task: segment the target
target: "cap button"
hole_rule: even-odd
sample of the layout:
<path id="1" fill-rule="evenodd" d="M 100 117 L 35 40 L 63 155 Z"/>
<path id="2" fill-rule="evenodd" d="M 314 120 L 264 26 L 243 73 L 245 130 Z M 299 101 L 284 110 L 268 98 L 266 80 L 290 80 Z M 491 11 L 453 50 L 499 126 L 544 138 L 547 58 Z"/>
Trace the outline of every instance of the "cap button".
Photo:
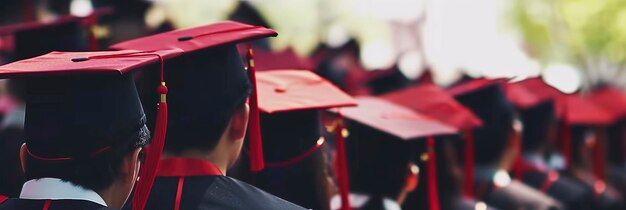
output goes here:
<path id="1" fill-rule="evenodd" d="M 282 93 L 286 92 L 288 90 L 286 88 L 282 87 L 277 87 L 273 90 L 275 90 L 275 92 Z"/>
<path id="2" fill-rule="evenodd" d="M 194 37 L 190 36 L 181 36 L 183 37 L 179 37 L 178 40 L 179 41 L 185 41 L 190 40 Z"/>
<path id="3" fill-rule="evenodd" d="M 71 61 L 76 62 L 80 62 L 89 60 L 89 58 L 85 57 L 79 57 L 75 58 L 72 58 Z"/>

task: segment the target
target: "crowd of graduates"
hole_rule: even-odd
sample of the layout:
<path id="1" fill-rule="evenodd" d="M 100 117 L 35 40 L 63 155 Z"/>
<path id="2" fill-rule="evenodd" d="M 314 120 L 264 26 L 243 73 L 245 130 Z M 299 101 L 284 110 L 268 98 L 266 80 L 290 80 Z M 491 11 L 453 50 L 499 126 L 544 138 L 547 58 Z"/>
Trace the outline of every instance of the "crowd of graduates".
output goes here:
<path id="1" fill-rule="evenodd" d="M 267 41 L 281 37 L 243 2 L 228 21 L 176 30 L 164 25 L 151 33 L 114 42 L 94 29 L 118 10 L 101 6 L 85 17 L 72 16 L 59 9 L 51 20 L 44 21 L 7 18 L 25 11 L 7 11 L 0 27 L 0 116 L 0 210 L 117 209 L 243 209 L 396 210 L 400 209 L 449 210 L 557 210 L 626 209 L 626 94 L 618 87 L 602 85 L 584 93 L 566 94 L 549 85 L 540 77 L 521 79 L 464 77 L 450 86 L 442 87 L 433 82 L 430 68 L 415 80 L 404 77 L 396 67 L 379 71 L 367 71 L 359 64 L 359 44 L 352 40 L 339 47 L 319 46 L 312 56 L 303 57 L 290 50 L 272 51 Z"/>

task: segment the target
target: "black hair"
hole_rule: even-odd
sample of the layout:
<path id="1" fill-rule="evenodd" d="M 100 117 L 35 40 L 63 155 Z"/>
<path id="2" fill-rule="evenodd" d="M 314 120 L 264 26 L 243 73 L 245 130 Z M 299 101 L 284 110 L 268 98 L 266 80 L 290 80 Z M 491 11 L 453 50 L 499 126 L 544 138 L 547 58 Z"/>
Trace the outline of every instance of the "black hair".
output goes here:
<path id="1" fill-rule="evenodd" d="M 535 151 L 547 145 L 548 143 L 548 135 L 550 127 L 553 126 L 556 121 L 554 115 L 555 117 L 555 112 L 554 103 L 551 101 L 545 102 L 531 108 L 520 110 L 520 118 L 522 122 L 523 126 L 522 137 L 522 147 L 523 151 Z"/>
<path id="2" fill-rule="evenodd" d="M 401 194 L 406 184 L 407 176 L 410 172 L 409 165 L 414 160 L 417 153 L 415 146 L 411 146 L 411 142 L 401 140 L 382 132 L 353 121 L 349 121 L 347 125 L 350 132 L 349 136 L 346 140 L 346 148 L 347 160 L 349 172 L 350 188 L 352 192 L 367 194 L 373 199 L 384 198 L 397 199 Z"/>
<path id="3" fill-rule="evenodd" d="M 479 164 L 492 164 L 497 162 L 501 157 L 509 142 L 509 138 L 513 131 L 512 125 L 514 117 L 513 109 L 512 105 L 508 102 L 502 89 L 499 85 L 493 85 L 462 95 L 456 97 L 457 100 L 472 110 L 483 122 L 483 127 L 474 130 L 474 134 L 475 162 Z"/>
<path id="4" fill-rule="evenodd" d="M 612 164 L 621 166 L 625 163 L 626 159 L 623 153 L 624 145 L 624 140 L 626 129 L 625 131 L 626 125 L 626 120 L 622 119 L 607 128 L 607 139 L 606 137 L 607 145 L 612 145 L 607 147 L 606 147 L 608 155 L 608 162 Z"/>
<path id="5" fill-rule="evenodd" d="M 588 160 L 586 160 L 584 154 L 581 154 L 580 150 L 585 147 L 586 142 L 588 135 L 592 134 L 593 130 L 591 127 L 585 126 L 571 126 L 571 149 L 570 153 L 572 156 L 572 165 L 580 166 L 584 166 Z"/>
<path id="6" fill-rule="evenodd" d="M 127 136 L 119 136 L 126 139 L 119 141 L 118 145 L 111 145 L 110 149 L 98 154 L 92 156 L 76 157 L 72 160 L 52 161 L 46 161 L 37 159 L 27 154 L 25 172 L 26 180 L 36 179 L 48 177 L 52 177 L 60 179 L 91 190 L 97 191 L 108 188 L 120 175 L 120 169 L 123 159 L 137 148 L 141 148 L 147 145 L 150 140 L 150 132 L 144 122 L 141 122 L 139 128 Z M 143 154 L 143 150 L 140 157 L 141 161 Z"/>

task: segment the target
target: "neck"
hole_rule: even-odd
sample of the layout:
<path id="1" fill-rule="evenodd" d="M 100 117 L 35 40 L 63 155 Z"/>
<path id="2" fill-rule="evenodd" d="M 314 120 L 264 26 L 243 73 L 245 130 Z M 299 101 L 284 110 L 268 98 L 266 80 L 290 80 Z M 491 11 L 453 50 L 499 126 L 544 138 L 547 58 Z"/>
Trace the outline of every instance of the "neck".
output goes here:
<path id="1" fill-rule="evenodd" d="M 125 202 L 126 201 L 118 201 L 117 197 L 119 197 L 118 193 L 113 190 L 109 189 L 101 190 L 96 192 L 102 197 L 103 201 L 104 200 L 108 207 L 117 208 L 121 208 Z"/>
<path id="2" fill-rule="evenodd" d="M 222 174 L 226 174 L 229 166 L 230 165 L 228 160 L 222 157 L 226 156 L 219 154 L 219 150 L 215 150 L 215 152 L 209 152 L 202 150 L 194 149 L 190 149 L 178 154 L 169 153 L 164 151 L 162 155 L 162 159 L 173 158 L 187 158 L 205 160 L 210 162 L 214 164 L 222 173 Z"/>

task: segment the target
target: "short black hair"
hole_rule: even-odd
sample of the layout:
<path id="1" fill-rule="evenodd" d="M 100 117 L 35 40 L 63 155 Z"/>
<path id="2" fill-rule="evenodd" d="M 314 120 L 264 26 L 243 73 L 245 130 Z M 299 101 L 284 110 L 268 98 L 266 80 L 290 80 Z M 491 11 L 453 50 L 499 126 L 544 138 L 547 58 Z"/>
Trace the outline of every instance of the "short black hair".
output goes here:
<path id="1" fill-rule="evenodd" d="M 141 122 L 137 129 L 125 136 L 118 136 L 118 138 L 123 138 L 118 145 L 111 145 L 110 149 L 90 157 L 76 157 L 72 160 L 54 161 L 47 161 L 36 159 L 29 155 L 26 159 L 25 175 L 27 180 L 49 177 L 54 177 L 91 190 L 97 191 L 105 189 L 111 185 L 120 175 L 120 169 L 123 159 L 137 148 L 145 147 L 150 141 L 150 132 L 144 122 Z"/>
<path id="2" fill-rule="evenodd" d="M 544 146 L 548 143 L 548 133 L 551 126 L 553 126 L 556 121 L 555 116 L 555 110 L 553 101 L 548 101 L 535 106 L 531 108 L 525 109 L 519 111 L 521 120 L 523 125 L 522 138 L 522 145 L 523 151 L 533 151 L 538 149 Z"/>
<path id="3" fill-rule="evenodd" d="M 409 172 L 409 164 L 414 160 L 417 153 L 415 147 L 410 145 L 415 141 L 404 141 L 390 135 L 353 121 L 348 121 L 347 127 L 350 134 L 346 141 L 346 150 L 349 173 L 351 191 L 367 194 L 375 198 L 388 198 L 395 199 L 399 197 L 406 183 L 406 179 Z"/>

